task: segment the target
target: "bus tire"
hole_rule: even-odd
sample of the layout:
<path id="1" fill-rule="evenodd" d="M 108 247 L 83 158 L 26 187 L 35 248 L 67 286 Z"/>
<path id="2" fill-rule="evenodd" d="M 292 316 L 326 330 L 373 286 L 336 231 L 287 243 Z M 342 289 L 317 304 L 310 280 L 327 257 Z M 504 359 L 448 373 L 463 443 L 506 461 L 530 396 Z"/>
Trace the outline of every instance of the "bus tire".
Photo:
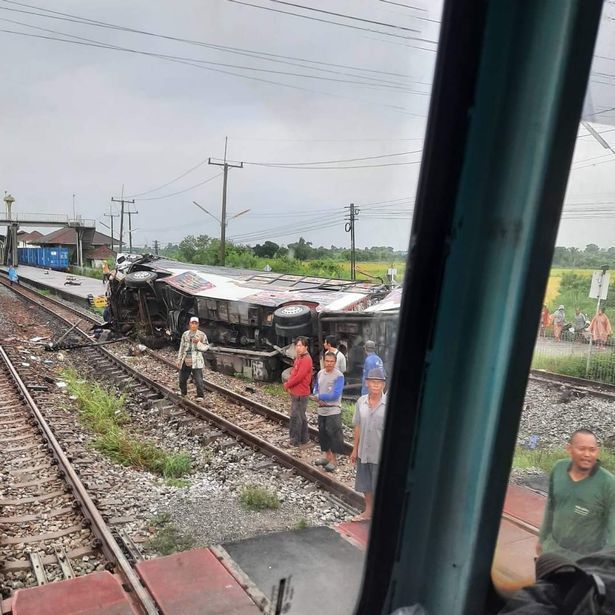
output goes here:
<path id="1" fill-rule="evenodd" d="M 125 286 L 131 288 L 141 288 L 146 287 L 153 283 L 158 277 L 156 272 L 144 270 L 140 271 L 131 272 L 127 274 L 124 280 Z"/>
<path id="2" fill-rule="evenodd" d="M 285 327 L 302 325 L 306 323 L 311 323 L 312 317 L 312 313 L 309 307 L 300 304 L 284 305 L 275 310 L 274 315 L 274 324 Z"/>

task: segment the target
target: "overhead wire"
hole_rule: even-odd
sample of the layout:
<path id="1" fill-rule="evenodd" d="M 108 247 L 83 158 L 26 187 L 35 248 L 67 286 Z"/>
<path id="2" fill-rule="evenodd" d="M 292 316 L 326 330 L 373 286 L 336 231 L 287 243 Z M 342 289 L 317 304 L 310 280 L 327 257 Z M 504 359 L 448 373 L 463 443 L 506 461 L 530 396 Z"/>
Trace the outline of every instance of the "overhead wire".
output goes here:
<path id="1" fill-rule="evenodd" d="M 379 69 L 372 69 L 328 62 L 313 60 L 291 56 L 216 44 L 139 29 L 110 23 L 98 20 L 94 20 L 69 13 L 60 12 L 13 0 L 0 0 L 5 3 L 46 12 L 40 13 L 4 7 L 0 7 L 3 10 L 85 25 L 126 32 L 192 45 L 223 52 L 241 55 L 254 58 L 308 68 L 305 64 L 313 64 L 345 69 L 399 77 L 409 80 L 409 76 L 401 73 Z M 429 86 L 432 84 L 410 79 L 410 83 Z M 335 72 L 320 68 L 314 68 L 324 72 Z M 302 61 L 303 64 L 295 64 Z"/>
<path id="2" fill-rule="evenodd" d="M 158 200 L 167 198 L 183 194 L 206 184 L 223 175 L 223 172 L 221 172 L 205 180 L 187 188 L 170 194 L 154 197 L 138 198 L 134 199 L 138 201 L 143 201 Z"/>
<path id="3" fill-rule="evenodd" d="M 232 3 L 250 7 L 297 17 L 305 19 L 352 29 L 364 31 L 405 40 L 429 43 L 437 45 L 437 42 L 430 39 L 425 39 L 418 37 L 407 36 L 370 28 L 366 28 L 354 25 L 341 23 L 336 21 L 333 21 L 283 10 L 251 3 L 244 0 L 226 0 Z M 435 52 L 435 49 L 414 46 L 412 47 L 424 51 Z"/>
<path id="4" fill-rule="evenodd" d="M 301 86 L 242 74 L 185 61 L 160 54 L 156 54 L 152 52 L 147 52 L 111 45 L 104 43 L 91 43 L 78 40 L 67 40 L 67 39 L 16 31 L 7 29 L 0 29 L 0 32 L 32 38 L 36 38 L 61 42 L 71 44 L 128 52 L 141 55 L 156 57 L 173 62 L 183 64 L 210 71 L 259 82 L 283 87 L 352 101 L 356 103 L 382 106 L 393 109 L 405 115 L 424 118 L 426 115 L 410 112 L 405 107 L 371 100 L 362 100 L 355 97 L 340 94 Z M 83 38 L 73 35 L 65 35 L 74 38 Z"/>
<path id="5" fill-rule="evenodd" d="M 283 0 L 267 0 L 273 3 L 311 11 L 351 20 L 358 21 L 375 25 L 393 28 L 416 33 L 421 32 L 415 28 L 410 28 L 384 22 L 362 18 L 346 14 L 326 10 L 290 2 Z"/>

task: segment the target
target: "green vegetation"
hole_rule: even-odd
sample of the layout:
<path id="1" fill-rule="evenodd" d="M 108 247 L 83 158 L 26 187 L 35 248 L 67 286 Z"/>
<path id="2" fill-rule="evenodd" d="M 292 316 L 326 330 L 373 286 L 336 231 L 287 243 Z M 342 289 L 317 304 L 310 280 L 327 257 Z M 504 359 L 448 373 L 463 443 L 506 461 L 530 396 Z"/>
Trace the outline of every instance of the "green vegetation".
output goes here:
<path id="1" fill-rule="evenodd" d="M 352 422 L 355 410 L 355 403 L 347 401 L 342 401 L 342 409 L 341 416 L 343 425 L 348 427 L 352 427 Z"/>
<path id="2" fill-rule="evenodd" d="M 149 548 L 162 555 L 168 555 L 193 548 L 195 543 L 194 539 L 190 536 L 181 532 L 172 522 L 170 514 L 166 513 L 160 513 L 150 521 L 156 532 L 154 536 L 147 544 Z"/>
<path id="3" fill-rule="evenodd" d="M 245 485 L 242 490 L 240 496 L 240 501 L 244 508 L 250 510 L 259 511 L 267 509 L 278 509 L 280 504 L 277 494 L 265 488 L 255 485 Z"/>
<path id="4" fill-rule="evenodd" d="M 125 407 L 125 397 L 108 390 L 95 383 L 81 379 L 77 373 L 71 370 L 65 370 L 61 376 L 66 380 L 70 394 L 76 397 L 81 421 L 95 433 L 94 448 L 120 464 L 150 471 L 167 478 L 179 478 L 190 472 L 190 458 L 187 453 L 168 453 L 150 442 L 140 440 L 130 435 L 123 427 L 129 420 Z"/>
<path id="5" fill-rule="evenodd" d="M 287 391 L 286 391 L 281 383 L 270 383 L 262 385 L 262 390 L 267 393 L 274 396 L 280 396 L 287 397 L 288 395 Z"/>
<path id="6" fill-rule="evenodd" d="M 169 486 L 179 488 L 184 488 L 189 486 L 189 481 L 185 479 L 179 478 L 166 478 L 165 483 Z"/>
<path id="7" fill-rule="evenodd" d="M 52 294 L 50 289 L 41 289 L 39 291 L 38 289 L 38 294 L 42 295 L 43 296 L 49 296 Z"/>
<path id="8" fill-rule="evenodd" d="M 595 244 L 588 244 L 584 250 L 573 247 L 569 248 L 559 246 L 555 247 L 552 265 L 553 267 L 579 269 L 598 269 L 607 264 L 611 269 L 615 269 L 615 247 L 610 247 L 607 249 L 602 249 Z"/>
<path id="9" fill-rule="evenodd" d="M 76 275 L 84 276 L 96 279 L 102 280 L 102 268 L 79 267 L 72 265 L 69 268 L 70 273 Z"/>
<path id="10" fill-rule="evenodd" d="M 521 447 L 517 447 L 513 459 L 513 468 L 522 469 L 536 468 L 541 470 L 546 473 L 550 473 L 555 463 L 561 459 L 567 459 L 569 454 L 563 449 L 526 449 Z M 603 447 L 600 452 L 600 460 L 603 467 L 611 472 L 615 472 L 615 453 Z"/>
<path id="11" fill-rule="evenodd" d="M 310 527 L 310 526 L 309 522 L 305 519 L 301 518 L 295 525 L 295 529 L 300 530 L 306 529 L 306 528 Z"/>
<path id="12" fill-rule="evenodd" d="M 552 356 L 540 354 L 535 354 L 532 361 L 532 368 L 580 378 L 587 378 L 599 382 L 603 382 L 607 384 L 615 384 L 615 354 L 609 350 L 603 353 L 597 352 L 592 353 L 589 372 L 586 375 L 586 366 L 587 360 L 585 356 Z"/>

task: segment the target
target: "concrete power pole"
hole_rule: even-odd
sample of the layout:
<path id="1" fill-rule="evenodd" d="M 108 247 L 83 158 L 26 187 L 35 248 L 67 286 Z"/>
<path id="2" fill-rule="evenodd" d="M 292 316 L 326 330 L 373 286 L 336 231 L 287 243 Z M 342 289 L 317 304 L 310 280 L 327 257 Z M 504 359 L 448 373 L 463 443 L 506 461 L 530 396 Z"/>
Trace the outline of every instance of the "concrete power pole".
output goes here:
<path id="1" fill-rule="evenodd" d="M 115 202 L 121 203 L 120 218 L 119 244 L 118 252 L 122 252 L 123 242 L 123 227 L 125 208 L 125 203 L 133 204 L 135 203 L 134 199 L 132 200 L 124 199 L 123 196 L 119 199 L 112 197 L 110 201 Z"/>
<path id="2" fill-rule="evenodd" d="M 126 214 L 128 215 L 129 239 L 129 250 L 131 254 L 132 252 L 132 224 L 131 219 L 132 221 L 132 215 L 135 215 L 139 213 L 138 211 L 130 212 L 132 211 L 127 211 Z"/>
<path id="3" fill-rule="evenodd" d="M 356 280 L 356 259 L 355 236 L 355 222 L 358 216 L 360 210 L 352 203 L 347 207 L 344 208 L 349 210 L 348 217 L 346 218 L 345 231 L 351 233 L 351 280 Z"/>
<path id="4" fill-rule="evenodd" d="M 110 207 L 110 213 L 108 214 L 102 214 L 106 217 L 110 218 L 111 243 L 111 249 L 113 252 L 114 248 L 114 218 L 119 217 L 119 214 L 114 214 L 112 213 L 111 204 Z"/>
<path id="5" fill-rule="evenodd" d="M 227 149 L 228 136 L 225 139 L 225 145 L 224 158 L 223 162 L 212 162 L 211 158 L 208 159 L 208 164 L 223 167 L 223 181 L 222 208 L 220 222 L 221 227 L 220 248 L 220 254 L 219 258 L 221 267 L 225 265 L 225 252 L 226 230 L 227 221 L 226 216 L 227 180 L 229 168 L 243 168 L 243 162 L 236 164 L 231 164 L 226 161 Z"/>

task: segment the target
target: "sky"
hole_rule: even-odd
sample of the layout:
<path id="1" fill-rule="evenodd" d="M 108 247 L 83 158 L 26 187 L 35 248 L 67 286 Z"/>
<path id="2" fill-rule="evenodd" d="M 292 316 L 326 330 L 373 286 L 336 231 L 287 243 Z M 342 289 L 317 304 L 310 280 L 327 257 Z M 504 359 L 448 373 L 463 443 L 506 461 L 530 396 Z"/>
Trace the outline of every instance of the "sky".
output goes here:
<path id="1" fill-rule="evenodd" d="M 227 160 L 242 167 L 228 170 L 228 217 L 250 210 L 228 222 L 227 238 L 252 245 L 269 240 L 285 245 L 302 237 L 316 245 L 350 245 L 344 219 L 350 202 L 359 207 L 356 231 L 357 246 L 388 245 L 400 250 L 407 247 L 437 44 L 441 6 L 440 0 L 182 0 L 173 3 L 154 0 L 48 0 L 43 4 L 0 0 L 0 55 L 0 78 L 3 88 L 0 119 L 0 189 L 14 195 L 13 211 L 20 214 L 73 214 L 97 221 L 98 230 L 108 233 L 109 215 L 119 212 L 111 197 L 133 199 L 133 244 L 178 242 L 189 233 L 218 236 L 222 189 L 221 167 L 208 164 L 223 159 L 227 136 Z M 589 243 L 614 246 L 615 156 L 581 127 L 557 244 L 582 247 Z M 614 113 L 604 104 L 615 84 L 615 37 L 603 37 L 592 75 L 593 96 L 585 116 L 615 149 Z M 608 1 L 604 17 L 615 16 L 615 5 Z"/>

